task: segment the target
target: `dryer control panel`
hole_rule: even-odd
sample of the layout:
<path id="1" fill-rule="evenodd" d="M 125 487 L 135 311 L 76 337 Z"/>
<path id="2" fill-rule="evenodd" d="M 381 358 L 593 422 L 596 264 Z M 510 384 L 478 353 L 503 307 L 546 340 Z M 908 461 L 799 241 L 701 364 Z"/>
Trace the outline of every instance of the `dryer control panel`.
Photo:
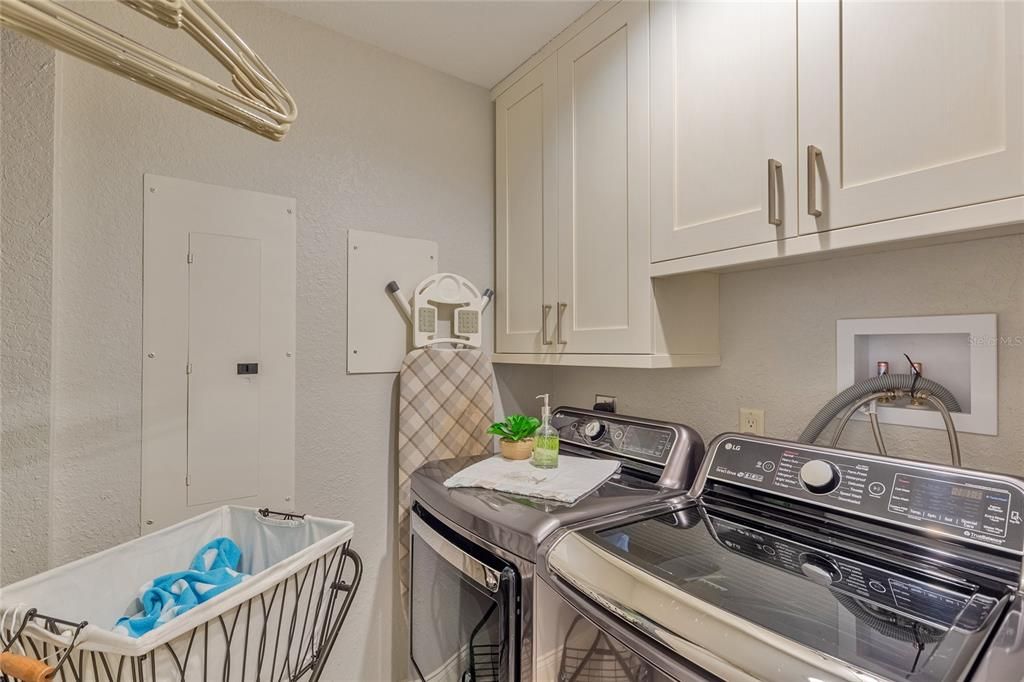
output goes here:
<path id="1" fill-rule="evenodd" d="M 598 413 L 561 407 L 553 413 L 552 424 L 559 432 L 560 439 L 592 450 L 596 450 L 615 457 L 635 460 L 659 467 L 664 467 L 677 442 L 678 430 L 671 425 L 608 413 Z"/>
<path id="2" fill-rule="evenodd" d="M 735 485 L 953 538 L 959 541 L 999 548 L 1018 555 L 1024 554 L 1024 482 L 1005 476 L 913 461 L 736 434 L 726 434 L 718 437 L 712 445 L 697 482 L 700 487 L 710 480 Z"/>

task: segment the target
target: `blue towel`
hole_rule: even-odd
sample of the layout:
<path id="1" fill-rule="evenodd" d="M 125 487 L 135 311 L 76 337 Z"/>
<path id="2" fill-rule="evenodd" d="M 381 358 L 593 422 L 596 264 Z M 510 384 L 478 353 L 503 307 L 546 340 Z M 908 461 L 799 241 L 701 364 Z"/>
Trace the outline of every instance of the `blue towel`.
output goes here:
<path id="1" fill-rule="evenodd" d="M 210 542 L 199 551 L 188 570 L 170 573 L 159 577 L 147 583 L 140 588 L 138 599 L 142 607 L 141 612 L 133 616 L 120 618 L 113 629 L 115 633 L 138 638 L 163 624 L 235 586 L 249 576 L 237 571 L 241 558 L 241 550 L 230 538 L 222 537 Z"/>

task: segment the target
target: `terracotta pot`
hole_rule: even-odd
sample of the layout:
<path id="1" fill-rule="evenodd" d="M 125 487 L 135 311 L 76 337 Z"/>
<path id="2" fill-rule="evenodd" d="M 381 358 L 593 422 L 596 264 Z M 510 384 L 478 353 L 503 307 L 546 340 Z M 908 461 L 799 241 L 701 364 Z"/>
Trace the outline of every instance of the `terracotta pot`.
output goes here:
<path id="1" fill-rule="evenodd" d="M 500 441 L 500 448 L 502 457 L 509 460 L 524 460 L 528 459 L 532 456 L 534 440 L 530 438 L 519 441 L 512 441 L 502 438 Z"/>

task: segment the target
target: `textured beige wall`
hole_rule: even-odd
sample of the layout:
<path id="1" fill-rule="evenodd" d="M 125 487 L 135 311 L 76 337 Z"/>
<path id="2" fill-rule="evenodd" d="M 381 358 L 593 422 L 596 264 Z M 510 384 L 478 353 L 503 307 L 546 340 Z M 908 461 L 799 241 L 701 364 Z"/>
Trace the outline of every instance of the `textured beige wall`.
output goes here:
<path id="1" fill-rule="evenodd" d="M 0 523 L 6 543 L 0 546 L 0 585 L 44 570 L 48 564 L 50 465 L 49 453 L 51 366 L 51 313 L 53 213 L 53 174 L 55 119 L 55 68 L 53 51 L 35 41 L 4 29 L 2 77 L 0 81 L 0 100 L 4 101 L 0 139 L 0 194 L 4 199 L 0 213 L 0 313 L 5 321 L 0 333 L 0 393 L 3 427 L 0 431 L 0 464 L 5 486 L 0 497 Z"/>
<path id="2" fill-rule="evenodd" d="M 440 243 L 441 267 L 463 273 L 482 287 L 493 284 L 493 111 L 487 91 L 257 4 L 219 5 L 224 16 L 278 73 L 299 101 L 300 119 L 283 143 L 272 143 L 77 60 L 58 54 L 57 147 L 59 152 L 53 270 L 50 456 L 52 467 L 49 552 L 50 564 L 59 564 L 135 537 L 139 533 L 143 174 L 148 172 L 296 197 L 298 202 L 297 323 L 296 506 L 306 512 L 355 521 L 355 546 L 366 561 L 364 583 L 325 680 L 392 680 L 392 659 L 404 660 L 405 645 L 393 641 L 392 552 L 395 375 L 346 376 L 346 229 L 353 228 L 433 239 Z M 177 59 L 219 73 L 190 41 L 114 3 L 86 3 L 81 10 Z M 39 158 L 41 142 L 3 155 L 3 174 L 17 174 L 22 163 Z"/>
<path id="3" fill-rule="evenodd" d="M 2 93 L 4 60 L 3 56 L 4 48 L 10 38 L 4 30 L 0 28 L 0 221 L 2 221 L 3 210 L 4 206 L 2 182 L 3 152 L 4 147 L 3 138 L 5 127 L 3 123 L 3 100 Z M 0 389 L 0 498 L 3 494 L 3 483 L 4 479 L 3 472 L 2 441 L 3 421 L 2 408 L 3 404 L 2 391 Z M 0 584 L 3 584 L 3 568 L 4 536 L 3 530 L 4 518 L 2 503 L 0 503 Z M 2 306 L 0 306 L 0 336 L 3 332 L 3 317 Z M 3 278 L 2 273 L 2 267 L 0 267 L 0 293 L 2 293 Z M 0 233 L 0 258 L 2 258 L 2 233 Z"/>
<path id="4" fill-rule="evenodd" d="M 764 407 L 768 435 L 795 439 L 818 409 L 835 394 L 835 321 L 842 318 L 977 313 L 997 313 L 1000 336 L 1024 335 L 1024 237 L 1014 236 L 848 257 L 721 275 L 721 368 L 642 371 L 562 368 L 553 371 L 552 388 L 557 403 L 591 405 L 595 392 L 617 395 L 620 412 L 681 421 L 692 425 L 708 440 L 718 433 L 736 429 L 739 407 Z M 1019 414 L 1024 397 L 1024 346 L 999 347 L 999 436 L 961 435 L 964 466 L 1024 475 L 1024 425 Z M 944 431 L 883 425 L 889 452 L 943 463 L 949 460 Z M 843 446 L 873 451 L 874 447 L 867 424 L 853 423 L 844 435 Z"/>

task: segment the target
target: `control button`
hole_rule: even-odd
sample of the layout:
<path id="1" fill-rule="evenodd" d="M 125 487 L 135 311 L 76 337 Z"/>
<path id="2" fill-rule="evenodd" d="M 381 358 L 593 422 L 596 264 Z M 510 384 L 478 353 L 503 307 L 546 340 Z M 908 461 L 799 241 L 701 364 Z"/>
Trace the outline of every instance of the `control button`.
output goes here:
<path id="1" fill-rule="evenodd" d="M 822 556 L 813 554 L 803 554 L 800 558 L 800 568 L 803 574 L 813 582 L 826 587 L 842 580 L 842 574 L 836 564 L 832 560 Z"/>
<path id="2" fill-rule="evenodd" d="M 868 485 L 868 492 L 873 496 L 880 496 L 884 494 L 886 490 L 886 486 L 880 482 L 876 481 L 872 482 Z"/>
<path id="3" fill-rule="evenodd" d="M 815 494 L 827 494 L 838 488 L 841 480 L 840 472 L 836 466 L 826 460 L 812 460 L 805 463 L 800 470 L 800 480 L 808 491 Z"/>
<path id="4" fill-rule="evenodd" d="M 759 545 L 763 553 L 773 558 L 776 554 L 776 551 L 774 547 L 766 544 Z"/>
<path id="5" fill-rule="evenodd" d="M 589 440 L 594 441 L 598 440 L 604 433 L 606 429 L 603 423 L 595 419 L 588 422 L 583 426 L 583 433 Z"/>
<path id="6" fill-rule="evenodd" d="M 886 592 L 886 588 L 884 584 L 877 580 L 871 580 L 868 584 L 871 589 L 876 592 L 884 594 Z"/>
<path id="7" fill-rule="evenodd" d="M 762 470 L 767 473 L 770 473 L 774 471 L 776 467 L 775 463 L 772 461 L 766 461 L 761 464 Z"/>
<path id="8" fill-rule="evenodd" d="M 612 438 L 617 441 L 623 440 L 624 433 L 622 429 L 615 429 L 612 433 Z"/>

